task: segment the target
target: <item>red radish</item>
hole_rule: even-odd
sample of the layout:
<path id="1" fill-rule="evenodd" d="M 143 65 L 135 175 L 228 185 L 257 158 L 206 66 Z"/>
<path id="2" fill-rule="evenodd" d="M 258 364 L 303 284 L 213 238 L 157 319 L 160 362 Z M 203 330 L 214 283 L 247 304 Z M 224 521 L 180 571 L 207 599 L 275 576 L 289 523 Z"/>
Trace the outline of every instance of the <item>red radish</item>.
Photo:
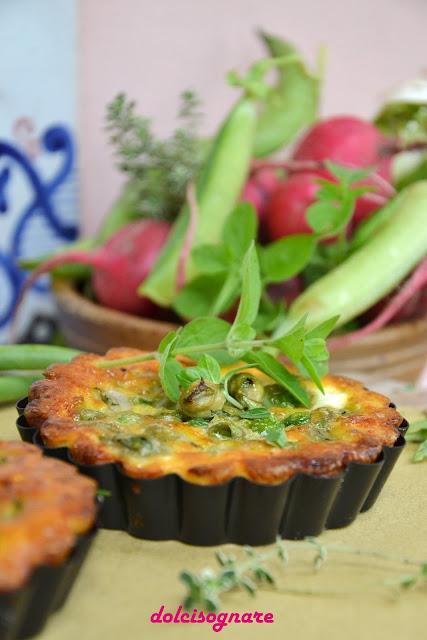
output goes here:
<path id="1" fill-rule="evenodd" d="M 365 120 L 352 116 L 335 116 L 319 122 L 308 131 L 297 146 L 293 154 L 293 159 L 297 161 L 321 161 L 328 160 L 348 166 L 361 167 L 378 166 L 378 171 L 385 179 L 390 180 L 390 160 L 384 158 L 384 151 L 389 142 L 373 124 Z"/>
<path id="2" fill-rule="evenodd" d="M 48 260 L 32 272 L 24 285 L 20 298 L 39 276 L 50 271 L 56 267 L 70 263 L 84 264 L 93 267 L 92 284 L 97 299 L 103 306 L 134 314 L 148 314 L 153 310 L 154 306 L 150 300 L 138 295 L 137 290 L 140 284 L 145 280 L 167 239 L 171 226 L 165 222 L 153 220 L 141 220 L 129 224 L 119 230 L 100 248 L 92 251 L 69 251 Z"/>
<path id="3" fill-rule="evenodd" d="M 266 225 L 269 236 L 272 240 L 276 240 L 282 237 L 294 234 L 309 233 L 313 232 L 307 221 L 305 216 L 307 208 L 314 202 L 316 194 L 320 186 L 316 181 L 321 177 L 326 177 L 320 173 L 307 171 L 307 172 L 296 173 L 280 184 L 274 192 L 267 207 L 266 216 Z"/>
<path id="4" fill-rule="evenodd" d="M 272 194 L 275 190 L 279 183 L 277 173 L 274 169 L 266 168 L 262 168 L 258 170 L 255 170 L 244 186 L 241 196 L 241 200 L 249 202 L 254 206 L 258 214 L 260 222 L 264 221 L 267 206 Z"/>
<path id="5" fill-rule="evenodd" d="M 316 193 L 320 186 L 318 182 L 319 178 L 335 181 L 335 178 L 325 169 L 319 169 L 315 171 L 303 171 L 292 174 L 289 178 L 280 184 L 273 194 L 266 208 L 265 221 L 269 236 L 273 241 L 281 237 L 298 233 L 312 233 L 311 228 L 306 220 L 306 210 L 316 200 Z M 394 193 L 393 187 L 385 180 L 375 173 L 359 183 L 368 186 L 374 189 L 358 197 L 352 221 L 356 226 L 375 211 L 383 206 Z"/>
<path id="6" fill-rule="evenodd" d="M 414 291 L 412 296 L 398 312 L 392 318 L 391 323 L 403 322 L 424 316 L 427 312 L 427 285 L 425 285 L 416 291 Z M 378 302 L 364 313 L 362 317 L 362 322 L 368 324 L 374 320 L 386 309 L 390 302 L 394 300 L 398 294 L 401 288 L 395 290 Z"/>

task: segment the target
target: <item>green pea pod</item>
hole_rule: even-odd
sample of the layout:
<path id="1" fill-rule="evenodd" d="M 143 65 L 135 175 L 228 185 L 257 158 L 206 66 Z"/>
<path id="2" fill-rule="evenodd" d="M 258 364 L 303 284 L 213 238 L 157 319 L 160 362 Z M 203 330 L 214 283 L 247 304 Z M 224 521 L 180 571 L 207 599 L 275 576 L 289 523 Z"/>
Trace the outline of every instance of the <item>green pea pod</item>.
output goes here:
<path id="1" fill-rule="evenodd" d="M 15 402 L 21 398 L 25 397 L 28 393 L 29 386 L 34 382 L 42 377 L 39 373 L 32 375 L 0 375 L 0 404 L 10 403 Z"/>
<path id="2" fill-rule="evenodd" d="M 350 242 L 350 251 L 353 252 L 363 246 L 390 218 L 394 213 L 395 209 L 400 201 L 399 196 L 396 196 L 375 213 L 360 224 L 358 226 Z"/>
<path id="3" fill-rule="evenodd" d="M 11 370 L 43 370 L 52 363 L 62 363 L 69 362 L 72 358 L 81 353 L 80 351 L 60 346 L 36 344 L 18 344 L 14 345 L 0 345 L 0 370 L 4 371 Z"/>
<path id="4" fill-rule="evenodd" d="M 254 145 L 254 156 L 261 157 L 268 155 L 292 141 L 303 128 L 314 122 L 318 115 L 320 84 L 319 78 L 308 71 L 300 59 L 278 69 L 278 81 L 274 88 L 267 97 L 258 119 Z M 272 56 L 281 57 L 296 53 L 294 47 L 277 37 L 261 32 L 260 36 Z"/>
<path id="5" fill-rule="evenodd" d="M 320 324 L 332 316 L 340 315 L 336 326 L 341 326 L 361 314 L 397 287 L 427 254 L 427 227 L 425 223 L 427 212 L 427 181 L 420 181 L 410 186 L 400 194 L 389 218 L 368 241 L 337 267 L 318 280 L 303 292 L 290 307 L 288 320 L 296 321 L 307 314 L 309 326 Z"/>
<path id="6" fill-rule="evenodd" d="M 207 243 L 214 244 L 220 240 L 225 220 L 237 201 L 249 169 L 257 117 L 257 99 L 250 97 L 244 97 L 235 106 L 223 124 L 213 143 L 196 185 L 197 198 L 199 213 L 193 248 Z M 139 290 L 140 294 L 148 297 L 161 306 L 171 306 L 177 294 L 176 287 L 176 272 L 181 250 L 189 222 L 189 207 L 184 206 L 175 223 L 166 245 L 152 271 Z M 187 277 L 189 281 L 197 276 L 197 270 L 190 258 L 187 264 Z"/>

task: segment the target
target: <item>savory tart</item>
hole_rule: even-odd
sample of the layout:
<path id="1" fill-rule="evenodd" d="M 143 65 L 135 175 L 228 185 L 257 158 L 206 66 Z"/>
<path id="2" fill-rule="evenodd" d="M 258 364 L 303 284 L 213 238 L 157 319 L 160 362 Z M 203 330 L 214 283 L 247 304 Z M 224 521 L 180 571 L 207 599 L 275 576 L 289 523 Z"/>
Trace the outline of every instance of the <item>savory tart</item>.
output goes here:
<path id="1" fill-rule="evenodd" d="M 20 588 L 25 585 L 35 569 L 43 565 L 58 565 L 63 563 L 71 553 L 79 536 L 88 532 L 93 528 L 96 515 L 96 483 L 91 479 L 79 474 L 76 468 L 64 462 L 43 456 L 41 450 L 34 445 L 11 441 L 0 441 L 0 595 Z"/>
<path id="2" fill-rule="evenodd" d="M 319 476 L 336 476 L 352 461 L 367 463 L 376 460 L 384 446 L 392 446 L 398 438 L 402 417 L 384 396 L 367 390 L 360 383 L 341 377 L 327 376 L 323 379 L 324 395 L 311 382 L 304 379 L 299 380 L 311 397 L 310 409 L 299 406 L 290 394 L 258 370 L 240 368 L 234 375 L 229 370 L 227 395 L 222 386 L 198 379 L 181 391 L 180 401 L 174 404 L 166 398 L 159 380 L 158 361 L 147 361 L 120 367 L 100 368 L 96 366 L 101 356 L 87 354 L 76 357 L 71 363 L 54 365 L 46 370 L 45 379 L 32 384 L 25 413 L 28 425 L 39 430 L 43 443 L 49 447 L 68 447 L 73 460 L 82 464 L 118 463 L 125 474 L 133 478 L 155 478 L 174 473 L 192 483 L 208 485 L 222 483 L 238 475 L 258 483 L 280 483 L 301 472 Z M 132 349 L 112 349 L 105 355 L 107 359 L 125 358 L 142 352 Z"/>

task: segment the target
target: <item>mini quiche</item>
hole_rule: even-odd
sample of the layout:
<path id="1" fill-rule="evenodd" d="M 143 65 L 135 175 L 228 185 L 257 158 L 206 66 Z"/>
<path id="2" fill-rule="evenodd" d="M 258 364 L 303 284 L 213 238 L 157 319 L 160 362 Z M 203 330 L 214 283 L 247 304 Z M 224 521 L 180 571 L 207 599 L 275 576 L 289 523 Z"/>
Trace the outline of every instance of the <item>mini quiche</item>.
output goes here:
<path id="1" fill-rule="evenodd" d="M 64 462 L 42 456 L 41 450 L 34 445 L 11 441 L 0 441 L 0 595 L 10 593 L 26 585 L 34 570 L 43 565 L 55 566 L 63 563 L 70 554 L 75 546 L 78 536 L 85 534 L 93 528 L 96 515 L 96 483 L 91 479 L 79 474 L 76 468 Z"/>
<path id="2" fill-rule="evenodd" d="M 301 472 L 319 476 L 336 476 L 352 461 L 367 463 L 376 460 L 384 446 L 393 446 L 399 435 L 398 428 L 403 419 L 386 397 L 367 390 L 359 383 L 342 377 L 326 376 L 323 380 L 324 394 L 318 391 L 312 382 L 300 379 L 312 399 L 310 409 L 300 406 L 286 390 L 255 369 L 239 370 L 234 374 L 228 370 L 227 394 L 222 386 L 205 380 L 196 380 L 183 389 L 178 403 L 173 404 L 165 396 L 160 383 L 158 361 L 147 361 L 122 367 L 98 368 L 99 355 L 87 354 L 76 357 L 71 363 L 54 365 L 46 370 L 45 379 L 32 384 L 25 413 L 27 424 L 39 430 L 43 443 L 49 447 L 68 447 L 73 461 L 82 464 L 118 463 L 124 473 L 132 478 L 147 479 L 176 474 L 188 482 L 204 485 L 219 484 L 237 476 L 259 483 L 280 483 Z M 125 358 L 142 352 L 132 349 L 112 349 L 105 355 L 107 359 Z"/>

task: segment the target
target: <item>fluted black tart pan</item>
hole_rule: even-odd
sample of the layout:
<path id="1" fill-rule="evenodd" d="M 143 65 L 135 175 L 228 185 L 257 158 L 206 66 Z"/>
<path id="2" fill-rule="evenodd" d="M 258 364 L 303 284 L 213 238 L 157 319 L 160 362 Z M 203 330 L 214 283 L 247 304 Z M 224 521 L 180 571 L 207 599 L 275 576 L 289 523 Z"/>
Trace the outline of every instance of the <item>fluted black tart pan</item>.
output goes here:
<path id="1" fill-rule="evenodd" d="M 35 569 L 28 581 L 21 588 L 5 593 L 0 593 L 0 640 L 21 640 L 34 636 L 42 631 L 47 622 L 49 615 L 61 608 L 71 590 L 96 533 L 96 527 L 89 533 L 79 536 L 71 554 L 62 564 L 55 566 L 43 565 Z"/>
<path id="2" fill-rule="evenodd" d="M 75 464 L 79 470 L 97 480 L 101 488 L 110 491 L 110 496 L 106 499 L 101 518 L 101 527 L 124 530 L 137 537 L 153 540 L 176 540 L 195 545 L 215 545 L 228 542 L 240 544 L 261 545 L 272 543 L 278 535 L 290 539 L 300 539 L 306 536 L 318 536 L 324 529 L 339 528 L 349 525 L 359 513 L 368 510 L 375 502 L 405 444 L 404 434 L 409 424 L 404 420 L 399 429 L 401 434 L 393 446 L 385 446 L 375 462 L 367 464 L 350 462 L 341 474 L 331 477 L 322 477 L 301 473 L 282 483 L 273 485 L 261 484 L 239 477 L 218 485 L 199 485 L 187 482 L 174 473 L 155 479 L 136 479 L 125 475 L 118 464 L 82 465 L 73 461 L 67 448 L 48 448 L 42 442 L 37 429 L 29 426 L 23 414 L 27 399 L 22 399 L 17 406 L 19 415 L 17 427 L 23 440 L 41 446 L 46 454 Z"/>

